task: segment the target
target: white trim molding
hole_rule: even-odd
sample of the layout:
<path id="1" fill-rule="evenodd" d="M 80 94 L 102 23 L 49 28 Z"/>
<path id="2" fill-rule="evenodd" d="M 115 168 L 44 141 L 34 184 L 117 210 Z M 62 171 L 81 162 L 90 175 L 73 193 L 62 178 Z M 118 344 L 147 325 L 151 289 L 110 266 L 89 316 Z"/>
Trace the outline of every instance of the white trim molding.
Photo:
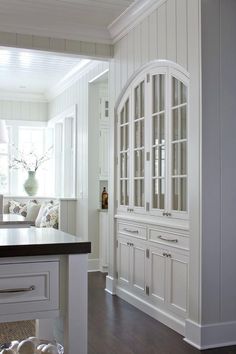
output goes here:
<path id="1" fill-rule="evenodd" d="M 178 318 L 166 312 L 161 310 L 154 306 L 139 297 L 137 297 L 132 293 L 117 286 L 116 290 L 116 294 L 121 298 L 145 313 L 157 320 L 166 325 L 170 328 L 179 333 L 184 336 L 185 330 L 185 321 Z"/>
<path id="2" fill-rule="evenodd" d="M 105 291 L 112 295 L 115 295 L 116 293 L 116 279 L 111 276 L 107 275 L 106 278 L 106 286 Z"/>
<path id="3" fill-rule="evenodd" d="M 118 41 L 123 37 L 133 28 L 145 18 L 148 16 L 165 2 L 168 0 L 137 0 L 133 4 L 108 26 L 109 31 L 112 39 L 112 43 L 116 43 Z"/>
<path id="4" fill-rule="evenodd" d="M 0 90 L 0 100 L 3 101 L 11 101 L 30 102 L 34 102 L 47 103 L 48 101 L 44 94 L 38 93 L 28 93 L 16 91 L 17 92 L 11 91 L 4 91 Z"/>
<path id="5" fill-rule="evenodd" d="M 202 350 L 220 347 L 236 345 L 236 339 L 235 335 L 236 331 L 236 321 L 228 322 L 215 323 L 211 324 L 201 325 L 188 319 L 186 321 L 185 332 L 185 336 L 184 340 L 191 345 L 200 350 Z"/>

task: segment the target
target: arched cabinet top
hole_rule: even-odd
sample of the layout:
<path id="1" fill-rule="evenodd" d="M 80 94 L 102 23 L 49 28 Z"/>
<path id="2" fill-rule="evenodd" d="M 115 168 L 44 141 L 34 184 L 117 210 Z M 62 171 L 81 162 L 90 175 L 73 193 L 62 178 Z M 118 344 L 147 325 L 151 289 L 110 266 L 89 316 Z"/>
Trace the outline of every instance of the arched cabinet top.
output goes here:
<path id="1" fill-rule="evenodd" d="M 163 69 L 166 71 L 168 71 L 179 80 L 185 82 L 183 83 L 188 84 L 190 78 L 190 74 L 182 67 L 178 64 L 174 62 L 167 60 L 155 60 L 141 66 L 132 76 L 131 76 L 127 82 L 119 95 L 115 105 L 115 112 L 117 112 L 117 110 L 121 102 L 126 95 L 132 85 L 137 81 L 143 76 L 146 75 L 153 70 Z"/>

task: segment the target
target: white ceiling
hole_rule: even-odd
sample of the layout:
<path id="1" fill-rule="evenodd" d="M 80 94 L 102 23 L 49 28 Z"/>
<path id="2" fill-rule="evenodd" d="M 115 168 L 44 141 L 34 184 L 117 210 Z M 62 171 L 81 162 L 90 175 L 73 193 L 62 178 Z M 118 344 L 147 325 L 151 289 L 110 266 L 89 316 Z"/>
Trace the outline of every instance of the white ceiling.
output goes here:
<path id="1" fill-rule="evenodd" d="M 82 67 L 89 62 L 72 56 L 58 55 L 49 53 L 11 48 L 0 47 L 0 92 L 20 93 L 24 94 L 28 93 L 46 96 L 48 91 L 64 80 L 68 79 L 82 68 Z"/>
<path id="2" fill-rule="evenodd" d="M 110 35 L 107 27 L 129 7 L 133 3 L 141 0 L 0 0 L 0 30 L 4 31 L 38 35 L 48 35 L 62 38 L 99 41 L 110 41 Z"/>

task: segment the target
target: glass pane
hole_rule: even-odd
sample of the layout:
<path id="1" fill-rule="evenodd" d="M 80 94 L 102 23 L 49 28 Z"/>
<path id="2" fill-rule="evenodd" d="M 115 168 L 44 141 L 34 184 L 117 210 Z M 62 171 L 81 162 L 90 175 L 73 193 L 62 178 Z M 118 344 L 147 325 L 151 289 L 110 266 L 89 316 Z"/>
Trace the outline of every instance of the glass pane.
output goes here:
<path id="1" fill-rule="evenodd" d="M 128 178 L 128 154 L 126 153 L 122 153 L 120 159 L 120 177 L 123 178 Z"/>
<path id="2" fill-rule="evenodd" d="M 164 209 L 165 190 L 165 180 L 163 179 L 156 179 L 154 180 L 153 181 L 153 194 L 152 207 L 156 209 Z"/>
<path id="3" fill-rule="evenodd" d="M 140 120 L 140 121 L 135 122 L 135 148 L 142 147 L 144 146 L 144 120 Z"/>
<path id="4" fill-rule="evenodd" d="M 178 108 L 176 109 L 174 109 L 172 113 L 172 135 L 173 135 L 172 137 L 173 141 L 178 140 Z"/>
<path id="5" fill-rule="evenodd" d="M 105 109 L 108 109 L 109 105 L 108 107 L 109 104 L 107 100 L 105 102 Z"/>
<path id="6" fill-rule="evenodd" d="M 160 83 L 159 96 L 159 111 L 163 111 L 165 109 L 164 105 L 165 107 L 165 88 L 164 75 L 159 75 L 160 79 Z"/>
<path id="7" fill-rule="evenodd" d="M 159 144 L 158 137 L 159 133 L 158 135 L 158 116 L 154 116 L 153 119 L 153 145 L 155 145 Z"/>
<path id="8" fill-rule="evenodd" d="M 172 106 L 177 106 L 178 104 L 178 80 L 173 77 L 172 78 Z"/>
<path id="9" fill-rule="evenodd" d="M 8 175 L 9 171 L 8 162 L 8 156 L 0 156 L 0 193 L 3 194 L 7 192 L 8 192 Z"/>
<path id="10" fill-rule="evenodd" d="M 180 199 L 180 210 L 183 211 L 187 211 L 187 179 L 185 178 L 181 178 L 180 181 L 181 198 Z"/>
<path id="11" fill-rule="evenodd" d="M 135 177 L 143 177 L 144 175 L 144 150 L 138 150 L 140 151 L 135 151 L 134 156 L 135 154 Z"/>
<path id="12" fill-rule="evenodd" d="M 181 81 L 180 84 L 180 104 L 186 103 L 187 101 L 186 93 L 187 89 L 186 91 L 186 87 Z"/>
<path id="13" fill-rule="evenodd" d="M 144 180 L 142 179 L 138 180 L 135 180 L 135 206 L 139 207 L 143 207 L 144 205 Z"/>
<path id="14" fill-rule="evenodd" d="M 177 178 L 173 178 L 172 181 L 172 209 L 174 210 L 178 210 L 179 193 L 179 179 Z"/>
<path id="15" fill-rule="evenodd" d="M 125 143 L 124 138 L 125 140 L 124 128 L 126 127 L 121 127 L 120 130 L 120 149 L 121 151 L 125 150 Z"/>
<path id="16" fill-rule="evenodd" d="M 129 121 L 129 99 L 128 99 L 125 104 L 125 123 L 128 123 Z"/>
<path id="17" fill-rule="evenodd" d="M 129 147 L 129 125 L 125 125 L 127 126 L 124 126 L 125 141 L 125 145 L 124 147 L 126 151 Z"/>
<path id="18" fill-rule="evenodd" d="M 120 124 L 124 124 L 124 107 L 121 111 L 120 116 Z"/>
<path id="19" fill-rule="evenodd" d="M 120 205 L 129 205 L 129 197 L 128 182 L 127 180 L 123 180 L 121 181 L 120 182 Z"/>
<path id="20" fill-rule="evenodd" d="M 165 142 L 165 116 L 166 115 L 162 114 L 159 116 L 160 124 L 160 138 L 159 140 L 161 144 L 164 144 Z"/>
<path id="21" fill-rule="evenodd" d="M 178 175 L 179 171 L 178 153 L 178 144 L 176 143 L 172 145 L 172 175 Z"/>
<path id="22" fill-rule="evenodd" d="M 140 117 L 140 86 L 137 86 L 135 89 L 135 119 L 141 118 Z"/>
<path id="23" fill-rule="evenodd" d="M 158 177 L 159 175 L 159 149 L 160 148 L 157 147 L 153 148 L 153 173 L 152 171 L 153 177 Z"/>
<path id="24" fill-rule="evenodd" d="M 153 77 L 153 98 L 152 96 L 153 102 L 153 113 L 157 113 L 158 111 L 158 95 L 157 82 L 157 78 L 158 76 L 156 75 L 154 76 Z"/>
<path id="25" fill-rule="evenodd" d="M 164 177 L 165 175 L 165 147 L 163 146 L 159 147 L 157 147 L 153 148 L 153 177 Z"/>
<path id="26" fill-rule="evenodd" d="M 140 96 L 141 106 L 141 113 L 140 117 L 144 117 L 145 105 L 145 97 L 144 86 L 144 82 L 145 81 L 141 82 L 140 89 L 141 90 L 140 94 L 141 98 Z"/>
<path id="27" fill-rule="evenodd" d="M 185 139 L 187 138 L 186 125 L 186 106 L 180 108 L 180 112 L 181 128 L 181 139 Z"/>
<path id="28" fill-rule="evenodd" d="M 186 142 L 182 142 L 181 144 L 180 142 L 180 148 L 181 164 L 181 170 L 180 174 L 182 175 L 186 175 L 187 173 L 187 168 L 186 164 L 187 160 L 187 154 L 186 149 L 187 147 Z"/>

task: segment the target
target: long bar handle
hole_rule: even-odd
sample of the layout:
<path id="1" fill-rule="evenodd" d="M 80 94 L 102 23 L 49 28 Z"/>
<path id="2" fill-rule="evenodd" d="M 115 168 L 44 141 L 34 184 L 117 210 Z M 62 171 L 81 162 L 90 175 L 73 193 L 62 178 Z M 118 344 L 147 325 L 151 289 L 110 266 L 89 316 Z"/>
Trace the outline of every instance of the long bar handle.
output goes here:
<path id="1" fill-rule="evenodd" d="M 124 231 L 135 234 L 138 234 L 140 232 L 137 230 L 133 230 L 125 228 L 124 227 Z"/>
<path id="2" fill-rule="evenodd" d="M 178 243 L 178 239 L 169 239 L 164 237 L 160 235 L 159 237 L 158 235 L 158 238 L 164 241 L 175 243 Z"/>
<path id="3" fill-rule="evenodd" d="M 31 285 L 33 286 L 31 286 L 28 288 L 20 288 L 4 289 L 0 289 L 0 294 L 10 293 L 14 293 L 29 292 L 35 290 L 35 286 Z"/>

